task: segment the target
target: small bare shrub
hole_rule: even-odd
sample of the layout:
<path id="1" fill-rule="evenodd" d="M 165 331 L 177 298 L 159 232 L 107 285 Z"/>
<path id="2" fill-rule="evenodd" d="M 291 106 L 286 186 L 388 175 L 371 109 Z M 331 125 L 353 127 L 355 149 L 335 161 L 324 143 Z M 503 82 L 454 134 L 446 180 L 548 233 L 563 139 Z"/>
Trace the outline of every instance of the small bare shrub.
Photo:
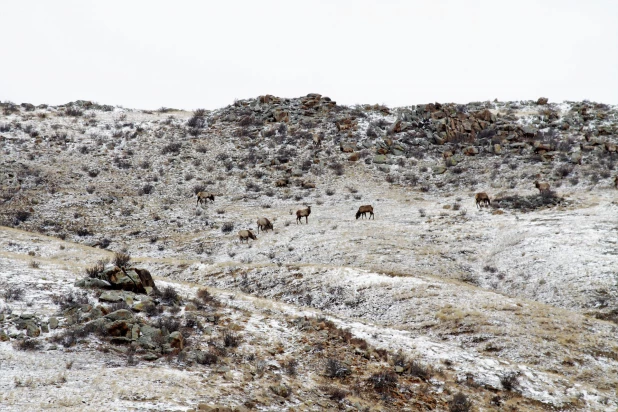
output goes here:
<path id="1" fill-rule="evenodd" d="M 223 233 L 227 233 L 231 232 L 234 228 L 234 224 L 231 222 L 226 222 L 222 224 L 221 230 Z"/>
<path id="2" fill-rule="evenodd" d="M 235 348 L 239 346 L 240 342 L 240 338 L 236 335 L 230 332 L 226 332 L 224 335 L 223 340 L 225 347 L 229 348 L 230 347 Z"/>
<path id="3" fill-rule="evenodd" d="M 468 399 L 463 393 L 460 392 L 453 396 L 452 400 L 449 401 L 449 412 L 468 412 L 471 410 L 472 404 Z"/>
<path id="4" fill-rule="evenodd" d="M 24 289 L 17 285 L 7 285 L 3 295 L 6 302 L 14 301 L 18 301 L 22 299 L 25 293 Z"/>
<path id="5" fill-rule="evenodd" d="M 115 265 L 121 268 L 129 265 L 131 258 L 130 254 L 123 252 L 116 252 L 114 255 L 113 261 L 114 265 Z"/>
<path id="6" fill-rule="evenodd" d="M 374 390 L 380 393 L 384 393 L 389 391 L 395 388 L 398 380 L 398 375 L 394 372 L 389 370 L 385 370 L 371 375 L 368 379 L 369 383 L 373 385 Z"/>
<path id="7" fill-rule="evenodd" d="M 34 339 L 26 338 L 21 340 L 17 340 L 14 346 L 17 350 L 26 351 L 33 351 L 38 350 L 41 348 L 41 344 L 38 340 Z"/>
<path id="8" fill-rule="evenodd" d="M 343 378 L 350 375 L 352 372 L 348 367 L 339 361 L 333 358 L 329 358 L 326 362 L 325 369 L 325 373 L 327 377 L 334 378 Z"/>

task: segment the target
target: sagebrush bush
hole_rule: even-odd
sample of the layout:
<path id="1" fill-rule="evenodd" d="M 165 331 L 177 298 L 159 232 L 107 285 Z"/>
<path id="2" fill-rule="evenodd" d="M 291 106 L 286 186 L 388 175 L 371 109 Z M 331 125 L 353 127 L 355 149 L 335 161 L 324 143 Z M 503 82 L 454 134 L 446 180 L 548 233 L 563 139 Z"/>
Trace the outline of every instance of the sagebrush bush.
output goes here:
<path id="1" fill-rule="evenodd" d="M 115 265 L 121 268 L 129 265 L 131 258 L 130 254 L 129 253 L 121 252 L 116 252 L 114 255 L 113 261 L 114 265 Z"/>
<path id="2" fill-rule="evenodd" d="M 161 154 L 170 154 L 170 153 L 174 154 L 178 154 L 180 151 L 182 146 L 181 143 L 175 142 L 176 143 L 171 143 L 164 146 L 161 151 Z"/>
<path id="3" fill-rule="evenodd" d="M 468 412 L 471 410 L 472 404 L 468 399 L 463 393 L 460 392 L 453 396 L 453 397 L 449 402 L 449 412 Z"/>
<path id="4" fill-rule="evenodd" d="M 380 372 L 375 373 L 368 378 L 369 383 L 373 386 L 374 390 L 381 393 L 387 392 L 395 388 L 398 380 L 398 375 L 393 371 L 389 370 L 385 370 Z"/>
<path id="5" fill-rule="evenodd" d="M 325 369 L 325 373 L 327 377 L 334 378 L 343 378 L 350 375 L 352 372 L 349 367 L 337 360 L 338 359 L 330 358 L 326 362 Z"/>

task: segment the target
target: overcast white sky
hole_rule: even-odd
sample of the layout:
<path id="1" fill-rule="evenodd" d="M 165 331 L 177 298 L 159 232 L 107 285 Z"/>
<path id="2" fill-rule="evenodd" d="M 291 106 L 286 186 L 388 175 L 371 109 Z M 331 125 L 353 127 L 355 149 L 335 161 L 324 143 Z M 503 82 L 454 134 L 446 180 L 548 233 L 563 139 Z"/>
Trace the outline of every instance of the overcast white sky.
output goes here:
<path id="1" fill-rule="evenodd" d="M 186 109 L 222 107 L 236 100 L 268 93 L 291 98 L 314 92 L 326 95 L 342 104 L 379 103 L 396 106 L 439 101 L 465 103 L 470 101 L 535 99 L 543 95 L 554 101 L 586 99 L 613 104 L 618 103 L 618 0 L 451 0 L 257 1 L 56 1 L 0 0 L 0 101 L 60 104 L 79 99 L 152 110 L 163 106 Z"/>

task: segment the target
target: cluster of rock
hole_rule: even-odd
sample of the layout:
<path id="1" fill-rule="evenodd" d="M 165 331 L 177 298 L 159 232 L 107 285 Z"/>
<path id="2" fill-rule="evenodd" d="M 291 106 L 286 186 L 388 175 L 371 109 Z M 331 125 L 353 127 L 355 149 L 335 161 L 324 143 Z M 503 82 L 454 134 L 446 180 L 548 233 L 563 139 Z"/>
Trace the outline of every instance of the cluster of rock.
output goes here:
<path id="1" fill-rule="evenodd" d="M 357 161 L 361 158 L 359 151 L 368 150 L 374 154 L 366 159 L 366 163 L 392 164 L 397 156 L 409 156 L 414 150 L 435 150 L 440 153 L 453 154 L 472 156 L 482 153 L 497 154 L 539 155 L 543 161 L 551 161 L 560 153 L 570 156 L 570 162 L 581 163 L 583 151 L 600 151 L 615 152 L 618 132 L 618 113 L 609 106 L 589 102 L 571 103 L 571 110 L 561 114 L 557 105 L 549 103 L 547 98 L 524 102 L 481 102 L 464 105 L 432 103 L 390 110 L 384 106 L 357 106 L 353 108 L 338 105 L 330 99 L 317 94 L 310 94 L 302 98 L 284 99 L 269 95 L 238 101 L 233 105 L 214 112 L 208 123 L 220 121 L 242 123 L 245 116 L 252 116 L 255 133 L 259 135 L 261 124 L 275 122 L 286 123 L 297 138 L 303 138 L 302 128 L 307 124 L 307 136 L 315 135 L 319 130 L 333 136 L 332 144 L 338 145 L 342 152 L 349 153 L 348 160 Z M 377 113 L 385 120 L 381 123 L 367 125 L 370 113 Z M 579 144 L 558 144 L 568 138 Z M 517 111 L 525 109 L 529 111 L 524 117 L 517 115 Z M 450 162 L 456 164 L 458 160 L 454 159 Z"/>
<path id="2" fill-rule="evenodd" d="M 105 269 L 101 272 L 93 276 L 84 278 L 76 282 L 74 286 L 81 287 L 93 287 L 105 289 L 110 289 L 128 291 L 140 294 L 150 294 L 156 290 L 156 285 L 149 271 L 145 269 L 120 267 L 116 266 L 112 266 Z"/>
<path id="3" fill-rule="evenodd" d="M 28 313 L 24 313 L 20 315 L 12 313 L 10 314 L 0 313 L 0 342 L 14 339 L 19 340 L 27 338 L 38 338 L 42 333 L 46 334 L 58 327 L 59 323 L 58 319 L 55 317 L 43 318 L 35 314 Z"/>

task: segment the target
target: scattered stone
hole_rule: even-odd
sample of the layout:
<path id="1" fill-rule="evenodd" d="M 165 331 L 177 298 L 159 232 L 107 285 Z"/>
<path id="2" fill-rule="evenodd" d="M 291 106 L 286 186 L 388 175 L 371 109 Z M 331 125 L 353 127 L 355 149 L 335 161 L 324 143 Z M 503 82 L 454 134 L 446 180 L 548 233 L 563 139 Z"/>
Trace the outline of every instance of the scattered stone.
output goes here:
<path id="1" fill-rule="evenodd" d="M 100 295 L 99 300 L 103 302 L 109 302 L 114 303 L 124 301 L 124 297 L 121 292 L 115 291 L 105 291 Z"/>
<path id="2" fill-rule="evenodd" d="M 373 159 L 373 163 L 378 164 L 382 164 L 387 163 L 387 157 L 384 155 L 375 155 Z"/>
<path id="3" fill-rule="evenodd" d="M 160 356 L 153 352 L 148 352 L 141 358 L 147 361 L 153 361 L 158 359 L 159 357 Z"/>
<path id="4" fill-rule="evenodd" d="M 434 166 L 432 169 L 433 173 L 436 174 L 436 175 L 445 173 L 447 169 L 445 166 Z"/>
<path id="5" fill-rule="evenodd" d="M 50 329 L 54 330 L 58 327 L 59 323 L 58 319 L 55 317 L 50 317 L 49 320 L 49 325 Z"/>
<path id="6" fill-rule="evenodd" d="M 180 332 L 176 331 L 170 334 L 168 338 L 169 343 L 172 348 L 176 348 L 182 350 L 184 347 L 184 338 L 183 336 Z"/>
<path id="7" fill-rule="evenodd" d="M 105 318 L 106 318 L 113 321 L 124 320 L 128 320 L 133 318 L 133 314 L 128 310 L 124 309 L 120 309 L 105 316 Z"/>

